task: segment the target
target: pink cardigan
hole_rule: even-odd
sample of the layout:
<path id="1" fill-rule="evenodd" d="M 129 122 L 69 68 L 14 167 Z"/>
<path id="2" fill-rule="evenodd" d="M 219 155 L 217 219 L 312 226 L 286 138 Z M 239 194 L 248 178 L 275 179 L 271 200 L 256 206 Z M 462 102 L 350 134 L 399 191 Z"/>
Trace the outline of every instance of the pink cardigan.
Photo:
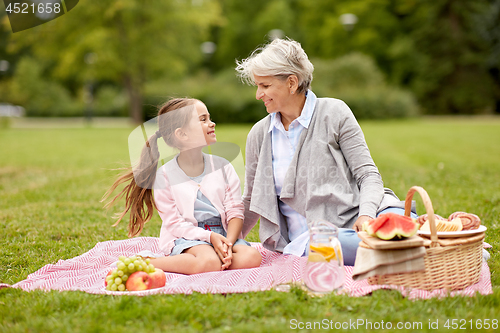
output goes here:
<path id="1" fill-rule="evenodd" d="M 161 227 L 159 243 L 161 249 L 167 256 L 171 253 L 175 240 L 182 237 L 188 240 L 202 240 L 210 243 L 210 237 L 211 231 L 199 228 L 194 216 L 194 203 L 199 189 L 210 201 L 220 214 L 223 226 L 227 232 L 228 221 L 234 218 L 244 219 L 244 207 L 241 196 L 240 181 L 233 166 L 226 160 L 217 156 L 204 154 L 206 166 L 206 173 L 200 185 L 192 180 L 182 171 L 177 162 L 177 156 L 158 169 L 154 189 L 154 199 L 163 223 Z M 239 238 L 244 238 L 240 234 Z"/>

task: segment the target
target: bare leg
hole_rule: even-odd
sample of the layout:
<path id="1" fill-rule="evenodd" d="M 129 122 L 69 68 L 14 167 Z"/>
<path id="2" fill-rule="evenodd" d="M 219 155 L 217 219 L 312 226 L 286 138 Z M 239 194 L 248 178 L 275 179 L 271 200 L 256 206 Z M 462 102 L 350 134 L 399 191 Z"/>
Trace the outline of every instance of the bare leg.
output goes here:
<path id="1" fill-rule="evenodd" d="M 234 245 L 233 248 L 233 256 L 231 264 L 228 269 L 239 269 L 252 268 L 259 267 L 261 263 L 262 258 L 260 252 L 254 248 L 250 246 L 244 245 Z"/>
<path id="2" fill-rule="evenodd" d="M 168 256 L 157 258 L 151 258 L 150 261 L 156 268 L 159 268 L 166 272 L 186 274 L 195 274 L 213 271 L 221 271 L 221 261 L 211 245 L 196 245 L 186 250 L 181 254 L 173 256 Z"/>

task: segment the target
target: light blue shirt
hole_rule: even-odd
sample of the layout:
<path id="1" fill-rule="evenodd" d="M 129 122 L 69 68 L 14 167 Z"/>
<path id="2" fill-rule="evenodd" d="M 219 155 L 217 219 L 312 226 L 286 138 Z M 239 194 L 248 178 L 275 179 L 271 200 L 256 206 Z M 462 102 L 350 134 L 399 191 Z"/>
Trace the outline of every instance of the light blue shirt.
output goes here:
<path id="1" fill-rule="evenodd" d="M 306 100 L 300 116 L 291 122 L 287 132 L 281 121 L 281 113 L 275 113 L 271 114 L 271 121 L 269 131 L 271 132 L 272 148 L 272 161 L 275 186 L 277 195 L 281 194 L 284 178 L 295 153 L 300 137 L 304 129 L 308 128 L 315 108 L 317 98 L 311 90 L 308 90 L 306 94 Z M 298 213 L 278 198 L 278 205 L 281 212 L 285 217 L 288 225 L 288 235 L 290 242 L 283 250 L 283 254 L 294 254 L 300 256 L 303 254 L 309 238 L 306 218 Z"/>
<path id="2" fill-rule="evenodd" d="M 221 216 L 217 210 L 206 196 L 199 190 L 198 190 L 194 205 L 194 217 L 198 222 L 202 222 L 208 220 L 209 218 Z M 188 177 L 197 183 L 201 183 L 206 172 L 206 164 L 204 159 L 205 166 L 203 172 L 201 175 L 194 177 Z"/>

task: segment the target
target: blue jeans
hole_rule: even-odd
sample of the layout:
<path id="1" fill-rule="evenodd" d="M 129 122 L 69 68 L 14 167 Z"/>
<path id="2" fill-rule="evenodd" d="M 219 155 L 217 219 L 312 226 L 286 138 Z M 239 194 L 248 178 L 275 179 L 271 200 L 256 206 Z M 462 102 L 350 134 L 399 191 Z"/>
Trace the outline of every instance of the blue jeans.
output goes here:
<path id="1" fill-rule="evenodd" d="M 357 249 L 361 240 L 353 229 L 339 228 L 339 240 L 341 244 L 342 252 L 344 259 L 344 265 L 353 266 L 355 262 Z M 378 216 L 385 213 L 395 213 L 400 215 L 404 215 L 404 208 L 395 208 L 391 207 L 385 209 L 376 215 Z M 412 212 L 411 215 L 412 217 L 417 218 L 418 216 Z"/>

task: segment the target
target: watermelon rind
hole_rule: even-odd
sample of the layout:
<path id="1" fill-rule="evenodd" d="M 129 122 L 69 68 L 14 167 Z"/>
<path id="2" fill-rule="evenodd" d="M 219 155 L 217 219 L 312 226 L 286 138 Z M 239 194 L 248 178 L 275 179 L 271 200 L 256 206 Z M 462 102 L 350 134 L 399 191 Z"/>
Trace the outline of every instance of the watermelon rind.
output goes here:
<path id="1" fill-rule="evenodd" d="M 370 234 L 368 227 L 369 228 L 370 221 L 365 221 L 362 225 L 362 231 L 368 232 L 366 233 L 372 236 L 371 232 Z"/>
<path id="2" fill-rule="evenodd" d="M 398 224 L 399 231 L 399 235 L 406 238 L 410 237 L 416 234 L 419 228 L 419 224 L 417 223 L 415 219 L 409 218 L 405 218 L 407 219 L 403 219 L 399 220 L 399 226 Z"/>

